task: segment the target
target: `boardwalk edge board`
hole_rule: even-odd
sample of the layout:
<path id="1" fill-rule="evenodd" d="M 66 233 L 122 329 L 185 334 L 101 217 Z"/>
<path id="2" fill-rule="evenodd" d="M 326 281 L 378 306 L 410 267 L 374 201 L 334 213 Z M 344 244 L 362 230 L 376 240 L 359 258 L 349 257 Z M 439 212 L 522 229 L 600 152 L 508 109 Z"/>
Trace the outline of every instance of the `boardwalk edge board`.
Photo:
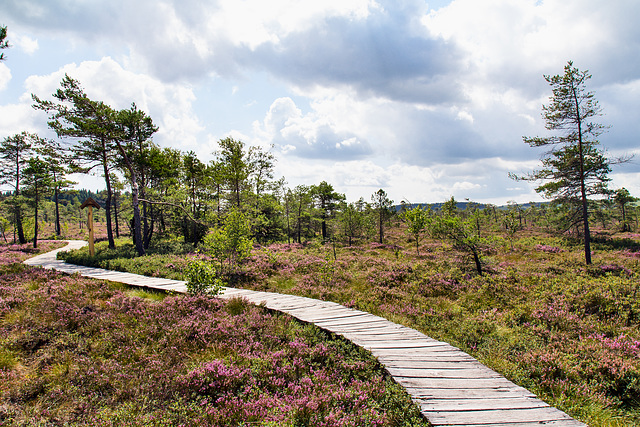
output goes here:
<path id="1" fill-rule="evenodd" d="M 224 287 L 220 297 L 226 299 L 241 297 L 252 303 L 282 312 L 341 336 L 370 351 L 376 357 L 398 384 L 402 385 L 420 408 L 423 415 L 435 426 L 531 427 L 535 426 L 564 427 L 586 427 L 586 425 L 540 400 L 529 391 L 513 383 L 467 354 L 447 343 L 435 340 L 419 332 L 363 311 L 351 309 L 336 303 L 289 295 Z M 186 293 L 186 282 L 111 271 L 97 268 L 72 265 L 56 259 L 57 252 L 82 248 L 87 243 L 83 241 L 68 241 L 68 246 L 25 260 L 24 264 L 105 280 L 129 284 L 135 286 Z"/>

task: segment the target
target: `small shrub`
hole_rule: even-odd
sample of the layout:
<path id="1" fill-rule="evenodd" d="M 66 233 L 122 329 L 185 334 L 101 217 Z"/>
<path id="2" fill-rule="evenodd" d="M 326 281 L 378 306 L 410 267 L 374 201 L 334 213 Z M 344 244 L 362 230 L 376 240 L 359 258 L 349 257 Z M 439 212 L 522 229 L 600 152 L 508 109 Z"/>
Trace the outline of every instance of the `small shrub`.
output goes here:
<path id="1" fill-rule="evenodd" d="M 221 278 L 219 272 L 213 264 L 201 259 L 194 258 L 188 262 L 184 273 L 185 275 L 187 291 L 193 295 L 199 294 L 216 295 L 220 293 L 225 283 Z"/>

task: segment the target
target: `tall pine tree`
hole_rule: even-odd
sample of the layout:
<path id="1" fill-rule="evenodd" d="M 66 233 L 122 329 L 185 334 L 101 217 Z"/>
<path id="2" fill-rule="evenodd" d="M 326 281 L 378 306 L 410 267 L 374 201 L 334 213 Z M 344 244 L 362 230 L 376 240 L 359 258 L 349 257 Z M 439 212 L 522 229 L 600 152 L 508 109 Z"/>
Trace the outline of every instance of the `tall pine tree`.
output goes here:
<path id="1" fill-rule="evenodd" d="M 549 104 L 543 106 L 543 115 L 547 129 L 557 134 L 544 137 L 523 137 L 524 142 L 533 147 L 544 147 L 549 149 L 542 161 L 542 168 L 524 176 L 510 175 L 515 179 L 544 182 L 535 190 L 569 209 L 574 222 L 582 223 L 584 238 L 584 250 L 586 264 L 591 264 L 590 236 L 588 202 L 590 196 L 609 194 L 607 184 L 612 161 L 605 156 L 600 148 L 597 138 L 605 130 L 604 126 L 591 120 L 601 115 L 601 110 L 593 92 L 588 91 L 586 85 L 591 76 L 588 71 L 579 71 L 571 61 L 565 66 L 563 75 L 543 76 L 553 89 Z"/>

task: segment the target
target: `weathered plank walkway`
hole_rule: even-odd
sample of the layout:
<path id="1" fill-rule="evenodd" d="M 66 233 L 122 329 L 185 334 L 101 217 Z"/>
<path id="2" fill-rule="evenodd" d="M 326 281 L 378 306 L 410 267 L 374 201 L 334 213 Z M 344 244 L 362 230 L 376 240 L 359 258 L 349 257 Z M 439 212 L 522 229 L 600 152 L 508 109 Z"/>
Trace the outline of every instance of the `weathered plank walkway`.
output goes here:
<path id="1" fill-rule="evenodd" d="M 242 297 L 255 304 L 263 304 L 268 308 L 283 312 L 337 334 L 370 351 L 382 363 L 397 382 L 404 386 L 427 419 L 435 426 L 533 427 L 546 426 L 574 427 L 587 425 L 573 419 L 563 412 L 546 404 L 524 388 L 518 386 L 480 363 L 469 355 L 446 343 L 435 340 L 413 329 L 396 324 L 378 316 L 345 307 L 336 303 L 283 294 L 226 288 L 221 298 Z M 60 250 L 68 250 L 84 246 L 84 241 L 71 241 L 67 247 L 38 256 L 24 262 L 29 265 L 38 265 L 68 273 L 78 273 L 83 276 L 157 289 L 186 292 L 185 282 L 130 274 L 74 265 L 56 260 L 56 253 Z"/>

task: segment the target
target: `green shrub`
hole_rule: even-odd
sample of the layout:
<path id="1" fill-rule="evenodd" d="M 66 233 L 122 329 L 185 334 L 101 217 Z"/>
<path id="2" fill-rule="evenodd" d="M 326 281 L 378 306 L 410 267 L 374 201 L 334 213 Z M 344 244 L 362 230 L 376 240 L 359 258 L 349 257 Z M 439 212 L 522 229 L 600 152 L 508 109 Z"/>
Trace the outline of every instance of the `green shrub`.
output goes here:
<path id="1" fill-rule="evenodd" d="M 201 294 L 215 295 L 219 294 L 225 284 L 221 278 L 220 273 L 213 264 L 201 259 L 192 259 L 187 264 L 184 274 L 185 275 L 187 291 L 192 295 Z"/>

